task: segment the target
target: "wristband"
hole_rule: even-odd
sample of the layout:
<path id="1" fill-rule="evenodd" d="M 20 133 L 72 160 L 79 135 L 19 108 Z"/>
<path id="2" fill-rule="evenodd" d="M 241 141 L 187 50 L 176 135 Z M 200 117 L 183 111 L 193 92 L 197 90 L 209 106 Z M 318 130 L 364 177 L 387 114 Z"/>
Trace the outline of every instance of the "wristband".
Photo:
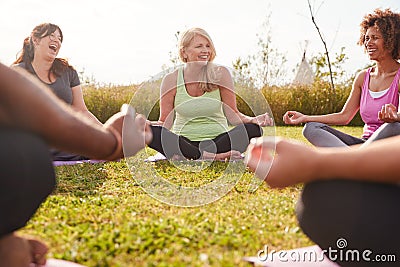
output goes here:
<path id="1" fill-rule="evenodd" d="M 109 160 L 110 161 L 121 158 L 121 151 L 123 156 L 122 147 L 122 139 L 120 133 L 113 127 L 108 125 L 107 130 L 111 132 L 116 139 L 117 141 L 117 145 L 112 154 L 106 157 L 105 160 Z"/>

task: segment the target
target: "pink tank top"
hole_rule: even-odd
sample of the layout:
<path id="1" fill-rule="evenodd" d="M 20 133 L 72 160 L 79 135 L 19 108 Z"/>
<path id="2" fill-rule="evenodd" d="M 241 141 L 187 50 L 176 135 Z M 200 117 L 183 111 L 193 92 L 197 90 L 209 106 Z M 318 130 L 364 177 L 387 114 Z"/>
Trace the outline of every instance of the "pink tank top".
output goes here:
<path id="1" fill-rule="evenodd" d="M 370 73 L 373 68 L 369 68 L 366 73 L 363 84 L 362 89 L 360 103 L 360 114 L 363 121 L 365 123 L 362 138 L 368 139 L 384 122 L 378 119 L 378 113 L 381 109 L 383 105 L 391 103 L 398 108 L 399 102 L 399 96 L 398 87 L 400 76 L 400 67 L 397 72 L 387 92 L 383 95 L 377 98 L 372 97 L 369 91 L 369 87 Z"/>

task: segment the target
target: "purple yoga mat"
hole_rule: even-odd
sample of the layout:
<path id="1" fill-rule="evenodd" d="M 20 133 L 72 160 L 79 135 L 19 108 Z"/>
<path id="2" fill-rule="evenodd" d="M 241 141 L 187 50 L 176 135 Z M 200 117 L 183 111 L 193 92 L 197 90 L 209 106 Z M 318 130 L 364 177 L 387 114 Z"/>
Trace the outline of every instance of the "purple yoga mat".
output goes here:
<path id="1" fill-rule="evenodd" d="M 46 265 L 38 265 L 30 264 L 30 266 L 28 267 L 38 267 L 36 266 L 45 267 L 85 267 L 85 266 L 72 262 L 63 260 L 55 259 L 47 259 Z"/>
<path id="2" fill-rule="evenodd" d="M 85 163 L 90 163 L 94 164 L 96 163 L 100 163 L 107 162 L 104 160 L 100 160 L 88 159 L 90 160 L 86 160 L 68 161 L 53 161 L 53 166 L 71 165 L 73 165 Z"/>

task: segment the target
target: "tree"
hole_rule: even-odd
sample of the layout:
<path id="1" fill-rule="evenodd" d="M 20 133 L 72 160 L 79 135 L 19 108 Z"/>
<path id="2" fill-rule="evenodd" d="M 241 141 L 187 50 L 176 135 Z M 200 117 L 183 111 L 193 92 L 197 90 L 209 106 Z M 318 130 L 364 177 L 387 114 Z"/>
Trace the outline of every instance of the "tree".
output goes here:
<path id="1" fill-rule="evenodd" d="M 274 85 L 282 83 L 283 79 L 286 75 L 286 71 L 284 66 L 287 61 L 285 55 L 279 52 L 278 49 L 274 48 L 272 44 L 272 37 L 270 21 L 271 17 L 271 12 L 269 12 L 262 25 L 262 29 L 261 33 L 257 34 L 258 40 L 257 44 L 258 46 L 258 50 L 256 54 L 247 56 L 245 59 L 239 57 L 232 63 L 233 67 L 242 77 L 246 77 L 245 81 L 243 81 L 246 85 L 261 88 L 265 86 Z"/>
<path id="2" fill-rule="evenodd" d="M 317 31 L 324 46 L 326 59 L 326 65 L 328 66 L 330 79 L 331 84 L 331 88 L 333 95 L 333 101 L 331 101 L 332 105 L 332 110 L 335 104 L 336 100 L 336 98 L 335 87 L 333 78 L 332 67 L 326 43 L 317 24 L 315 19 L 314 12 L 311 5 L 310 0 L 307 0 L 311 17 L 311 19 Z"/>
<path id="3" fill-rule="evenodd" d="M 330 66 L 329 68 L 327 58 L 325 53 L 320 53 L 310 59 L 310 64 L 314 67 L 315 79 L 329 81 L 330 78 L 334 80 L 342 82 L 348 82 L 344 80 L 346 72 L 343 68 L 345 62 L 348 58 L 344 52 L 345 47 L 341 47 L 340 52 L 335 54 L 334 61 L 330 62 Z"/>
<path id="4" fill-rule="evenodd" d="M 171 69 L 175 69 L 180 63 L 180 61 L 177 49 L 176 47 L 174 50 L 168 52 L 169 56 L 169 62 L 172 63 L 172 67 L 168 64 L 163 64 L 161 68 L 162 68 L 163 71 L 167 71 Z M 180 31 L 176 31 L 174 35 L 175 39 L 175 43 L 178 43 L 179 39 Z"/>

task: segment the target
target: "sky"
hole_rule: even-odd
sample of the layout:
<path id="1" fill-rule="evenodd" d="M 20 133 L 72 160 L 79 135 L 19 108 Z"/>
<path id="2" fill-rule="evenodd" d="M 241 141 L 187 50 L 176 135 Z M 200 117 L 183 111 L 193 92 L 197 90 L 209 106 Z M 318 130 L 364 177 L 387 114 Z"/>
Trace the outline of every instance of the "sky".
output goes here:
<path id="1" fill-rule="evenodd" d="M 217 52 L 216 63 L 231 67 L 233 61 L 239 57 L 245 58 L 257 51 L 257 34 L 262 33 L 262 25 L 270 13 L 271 45 L 287 57 L 288 79 L 295 75 L 292 71 L 302 58 L 305 40 L 309 42 L 306 54 L 308 58 L 325 51 L 323 45 L 310 17 L 307 0 L 204 0 L 200 1 L 180 0 L 79 0 L 0 0 L 0 62 L 7 65 L 12 64 L 22 47 L 23 39 L 28 36 L 36 25 L 45 22 L 57 24 L 63 32 L 64 40 L 58 57 L 66 58 L 79 71 L 101 83 L 122 85 L 145 82 L 162 71 L 163 66 L 171 66 L 169 52 L 176 52 L 176 40 L 175 33 L 193 27 L 201 27 L 209 33 L 215 45 Z M 372 12 L 376 8 L 389 8 L 400 13 L 400 0 L 309 0 L 314 8 L 316 22 L 324 36 L 330 55 L 338 53 L 341 47 L 345 47 L 345 53 L 349 58 L 344 67 L 350 75 L 370 62 L 361 47 L 356 44 L 359 36 L 359 25 L 364 15 Z"/>

